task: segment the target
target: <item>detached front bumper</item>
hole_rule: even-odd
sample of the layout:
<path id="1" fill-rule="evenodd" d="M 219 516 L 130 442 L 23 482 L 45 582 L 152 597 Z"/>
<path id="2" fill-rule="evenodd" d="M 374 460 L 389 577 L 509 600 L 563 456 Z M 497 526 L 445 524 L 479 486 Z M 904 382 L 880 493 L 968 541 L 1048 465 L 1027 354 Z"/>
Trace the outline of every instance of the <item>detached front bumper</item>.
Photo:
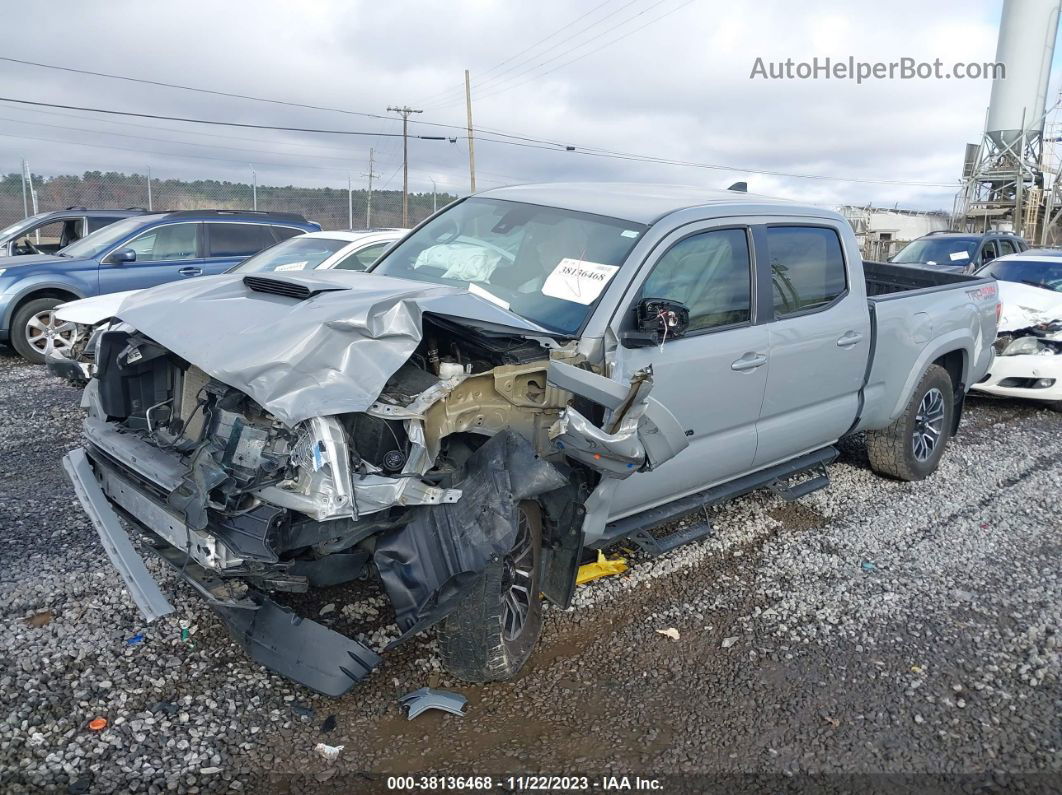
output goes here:
<path id="1" fill-rule="evenodd" d="M 997 355 L 994 360 L 986 377 L 982 382 L 974 384 L 971 388 L 979 392 L 997 396 L 1052 402 L 1062 400 L 1062 355 L 1047 356 L 1027 355 L 1001 356 Z M 1044 385 L 1034 386 L 1037 381 L 1042 381 Z M 1054 381 L 1049 386 L 1046 381 Z"/>
<path id="2" fill-rule="evenodd" d="M 198 565 L 151 530 L 153 521 L 174 522 L 174 517 L 128 482 L 118 472 L 91 460 L 82 447 L 67 454 L 62 461 L 79 501 L 96 530 L 111 561 L 123 579 L 132 598 L 148 622 L 174 611 L 145 565 L 121 523 L 104 488 L 124 495 L 122 507 L 145 531 L 144 535 L 154 552 L 173 567 L 176 572 L 198 591 L 224 622 L 234 639 L 259 664 L 325 695 L 340 696 L 365 677 L 381 662 L 379 656 L 371 649 L 316 622 L 299 617 L 258 592 L 246 588 L 238 598 L 233 598 L 229 582 Z"/>

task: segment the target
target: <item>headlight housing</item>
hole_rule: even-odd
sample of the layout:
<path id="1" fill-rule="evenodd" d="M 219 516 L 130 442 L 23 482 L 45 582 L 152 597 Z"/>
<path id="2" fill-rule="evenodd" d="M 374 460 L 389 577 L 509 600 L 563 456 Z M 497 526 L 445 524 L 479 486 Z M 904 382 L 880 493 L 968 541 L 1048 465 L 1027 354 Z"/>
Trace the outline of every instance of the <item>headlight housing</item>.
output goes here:
<path id="1" fill-rule="evenodd" d="M 1004 347 L 1000 354 L 1002 356 L 1027 355 L 1036 355 L 1049 356 L 1056 355 L 1058 351 L 1038 338 L 1030 336 L 1025 336 L 1014 340 Z"/>

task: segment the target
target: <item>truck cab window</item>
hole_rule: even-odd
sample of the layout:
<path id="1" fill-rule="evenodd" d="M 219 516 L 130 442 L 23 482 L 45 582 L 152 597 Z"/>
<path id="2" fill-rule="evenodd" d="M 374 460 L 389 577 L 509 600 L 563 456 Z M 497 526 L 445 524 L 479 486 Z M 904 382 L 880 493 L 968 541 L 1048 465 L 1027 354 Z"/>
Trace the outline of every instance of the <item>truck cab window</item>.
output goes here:
<path id="1" fill-rule="evenodd" d="M 666 298 L 686 304 L 690 314 L 690 332 L 749 322 L 751 318 L 751 266 L 747 234 L 744 229 L 725 229 L 696 234 L 675 244 L 658 260 L 642 287 L 641 298 Z"/>
<path id="2" fill-rule="evenodd" d="M 767 228 L 767 239 L 772 278 L 775 318 L 824 307 L 829 304 L 844 292 L 847 286 L 844 260 L 839 237 L 833 229 L 820 227 L 779 226 Z"/>

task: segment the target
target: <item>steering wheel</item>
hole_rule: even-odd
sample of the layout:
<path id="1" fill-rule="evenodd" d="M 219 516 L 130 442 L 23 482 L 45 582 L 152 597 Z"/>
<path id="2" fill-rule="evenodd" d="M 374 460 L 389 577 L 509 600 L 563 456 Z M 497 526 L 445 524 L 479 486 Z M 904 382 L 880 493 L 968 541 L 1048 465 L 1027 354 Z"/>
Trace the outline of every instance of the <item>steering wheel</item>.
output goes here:
<path id="1" fill-rule="evenodd" d="M 38 254 L 43 253 L 35 247 L 28 236 L 26 236 L 20 241 L 16 241 L 14 248 L 17 253 L 23 253 Z"/>

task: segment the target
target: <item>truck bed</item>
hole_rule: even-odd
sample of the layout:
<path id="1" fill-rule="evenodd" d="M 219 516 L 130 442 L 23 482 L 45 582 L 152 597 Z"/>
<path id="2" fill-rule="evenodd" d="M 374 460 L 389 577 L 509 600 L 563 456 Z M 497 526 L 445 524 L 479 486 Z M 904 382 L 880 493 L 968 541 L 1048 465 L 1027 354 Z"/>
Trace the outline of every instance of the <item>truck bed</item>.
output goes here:
<path id="1" fill-rule="evenodd" d="M 868 297 L 879 298 L 902 293 L 951 287 L 959 283 L 983 281 L 981 277 L 966 274 L 863 260 L 863 265 Z"/>

